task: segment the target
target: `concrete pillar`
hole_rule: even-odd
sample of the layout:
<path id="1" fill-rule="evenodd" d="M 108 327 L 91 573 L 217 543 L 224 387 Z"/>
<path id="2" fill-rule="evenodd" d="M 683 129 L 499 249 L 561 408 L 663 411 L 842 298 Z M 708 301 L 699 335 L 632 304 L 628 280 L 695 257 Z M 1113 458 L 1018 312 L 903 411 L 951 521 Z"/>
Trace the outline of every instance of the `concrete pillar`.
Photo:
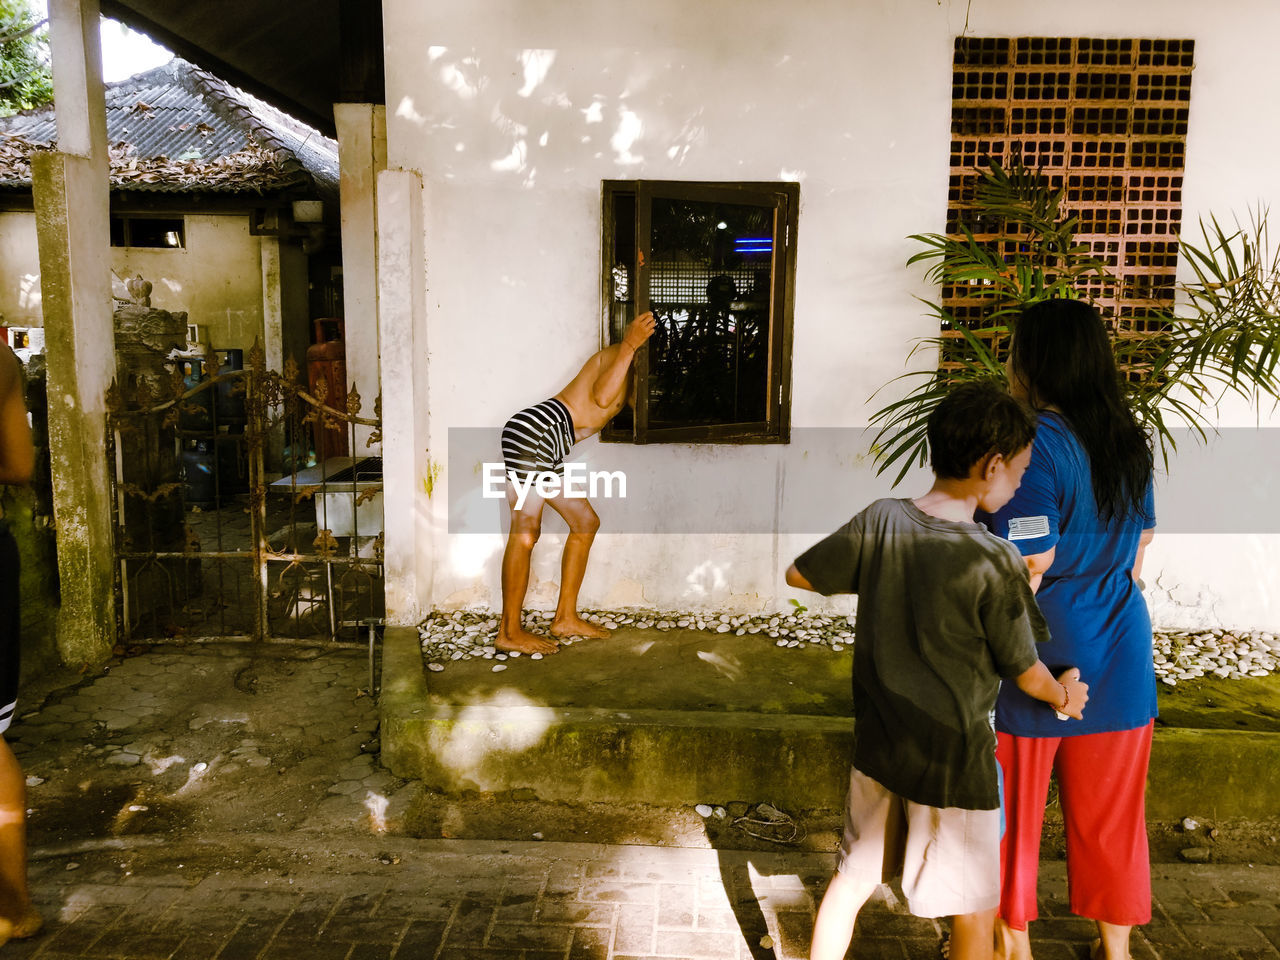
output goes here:
<path id="1" fill-rule="evenodd" d="M 339 145 L 341 226 L 346 363 L 348 383 L 355 385 L 364 401 L 362 416 L 372 416 L 374 398 L 380 393 L 377 252 L 378 241 L 376 187 L 378 174 L 386 168 L 386 128 L 385 105 L 363 103 L 336 103 L 334 110 Z M 357 426 L 355 436 L 357 451 L 364 451 L 370 428 Z"/>
<path id="2" fill-rule="evenodd" d="M 384 562 L 386 619 L 390 625 L 413 625 L 419 622 L 428 604 L 431 546 L 426 439 L 429 424 L 426 399 L 426 326 L 422 186 L 418 173 L 388 169 L 379 174 L 377 182 L 378 218 L 378 327 L 382 348 L 382 420 L 384 476 L 383 506 L 385 522 Z"/>
<path id="3" fill-rule="evenodd" d="M 260 237 L 260 251 L 263 301 L 263 333 L 262 344 L 266 369 L 282 373 L 284 366 L 284 313 L 282 289 L 282 273 L 281 241 L 277 237 Z M 282 422 L 269 429 L 266 439 L 265 456 L 266 470 L 271 474 L 279 473 L 283 456 L 284 436 L 284 427 Z"/>
<path id="4" fill-rule="evenodd" d="M 272 237 L 260 237 L 260 248 L 263 304 L 263 346 L 265 362 L 268 369 L 278 371 L 282 370 L 284 357 L 283 338 L 282 271 L 279 239 Z"/>
<path id="5" fill-rule="evenodd" d="M 97 663 L 108 657 L 116 639 L 113 588 L 114 555 L 105 442 L 105 393 L 115 371 L 109 256 L 109 191 L 106 130 L 99 41 L 99 5 L 97 0 L 50 0 L 50 30 L 59 151 L 35 153 L 32 161 L 48 372 L 48 411 L 58 562 L 62 595 L 58 627 L 58 652 L 66 664 Z"/>

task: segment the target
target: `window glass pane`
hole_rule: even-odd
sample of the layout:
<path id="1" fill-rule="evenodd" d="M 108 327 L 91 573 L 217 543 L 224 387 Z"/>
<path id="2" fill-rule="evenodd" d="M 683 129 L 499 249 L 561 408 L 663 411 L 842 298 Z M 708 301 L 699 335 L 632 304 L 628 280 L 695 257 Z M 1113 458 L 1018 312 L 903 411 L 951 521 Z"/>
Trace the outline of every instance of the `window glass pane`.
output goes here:
<path id="1" fill-rule="evenodd" d="M 620 341 L 627 325 L 635 315 L 635 297 L 633 269 L 636 262 L 635 230 L 636 226 L 636 194 L 619 192 L 612 195 L 612 264 L 607 283 L 607 299 L 610 305 L 610 342 Z"/>
<path id="2" fill-rule="evenodd" d="M 621 341 L 627 325 L 636 315 L 635 283 L 636 247 L 636 194 L 617 192 L 611 196 L 612 230 L 611 242 L 612 246 L 609 273 L 606 279 L 606 302 L 608 306 L 609 342 L 614 343 Z M 626 433 L 633 431 L 634 409 L 628 402 L 611 422 L 613 428 Z"/>
<path id="3" fill-rule="evenodd" d="M 128 217 L 128 226 L 127 245 L 133 247 L 181 248 L 185 246 L 184 223 L 183 218 Z"/>
<path id="4" fill-rule="evenodd" d="M 649 345 L 649 428 L 669 426 L 763 422 L 766 418 L 775 209 L 771 206 L 654 197 L 651 204 L 651 231 L 649 301 L 659 325 Z"/>

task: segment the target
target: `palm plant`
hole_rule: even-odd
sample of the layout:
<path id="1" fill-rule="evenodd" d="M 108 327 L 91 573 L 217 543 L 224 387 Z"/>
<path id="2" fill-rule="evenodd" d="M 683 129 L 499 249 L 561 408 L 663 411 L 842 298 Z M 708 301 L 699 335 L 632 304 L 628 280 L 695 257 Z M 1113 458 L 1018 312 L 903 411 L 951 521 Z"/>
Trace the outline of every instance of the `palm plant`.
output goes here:
<path id="1" fill-rule="evenodd" d="M 943 290 L 939 301 L 923 301 L 939 322 L 940 334 L 919 340 L 911 351 L 937 351 L 937 368 L 906 373 L 882 387 L 905 380 L 915 382 L 907 394 L 876 411 L 871 421 L 878 431 L 871 447 L 881 473 L 897 465 L 896 485 L 914 465 L 927 462 L 925 431 L 928 415 L 954 385 L 969 380 L 1006 381 L 1002 353 L 1022 308 L 1037 300 L 1060 297 L 1093 299 L 1113 295 L 1119 282 L 1107 264 L 1076 239 L 1080 216 L 1063 208 L 1064 188 L 1055 189 L 1046 177 L 1019 164 L 1007 170 L 994 160 L 976 183 L 970 222 L 959 224 L 959 236 L 921 234 L 910 237 L 924 247 L 907 264 L 929 263 L 927 276 Z M 1270 250 L 1264 209 L 1246 227 L 1225 228 L 1215 218 L 1201 224 L 1202 244 L 1180 240 L 1180 253 L 1196 274 L 1193 281 L 1179 285 L 1178 308 L 1153 307 L 1144 317 L 1159 333 L 1140 337 L 1115 336 L 1114 344 L 1129 401 L 1157 438 L 1164 461 L 1175 447 L 1178 426 L 1190 427 L 1202 440 L 1212 427 L 1208 408 L 1225 393 L 1280 395 L 1280 251 Z M 964 303 L 964 320 L 947 301 Z"/>

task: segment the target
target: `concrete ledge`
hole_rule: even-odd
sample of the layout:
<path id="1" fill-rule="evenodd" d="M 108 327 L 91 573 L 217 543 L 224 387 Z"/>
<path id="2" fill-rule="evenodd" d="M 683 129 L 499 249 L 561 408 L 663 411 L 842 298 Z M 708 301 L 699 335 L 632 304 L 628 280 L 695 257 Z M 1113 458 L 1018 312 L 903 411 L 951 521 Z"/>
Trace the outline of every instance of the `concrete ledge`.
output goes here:
<path id="1" fill-rule="evenodd" d="M 1274 819 L 1280 811 L 1280 734 L 1229 730 L 1207 730 L 1158 727 L 1155 731 L 1147 792 L 1147 814 L 1149 819 L 1180 819 L 1190 814 L 1211 819 L 1238 818 Z"/>
<path id="2" fill-rule="evenodd" d="M 712 727 L 704 715 L 683 712 L 640 711 L 617 714 L 523 706 L 475 706 L 458 711 L 425 711 L 399 722 L 390 738 L 396 745 L 391 758 L 387 758 L 388 737 L 384 723 L 384 761 L 397 775 L 421 779 L 430 787 L 452 792 L 463 790 L 502 791 L 528 787 L 542 800 L 629 801 L 683 805 L 739 799 L 764 799 L 790 807 L 835 807 L 843 802 L 852 739 L 848 723 L 813 717 L 783 717 L 743 713 L 720 716 Z"/>
<path id="3" fill-rule="evenodd" d="M 838 809 L 843 803 L 853 739 L 848 718 L 740 710 L 562 707 L 533 702 L 519 687 L 473 681 L 450 703 L 431 695 L 415 628 L 388 628 L 384 637 L 382 713 L 382 760 L 392 772 L 446 792 L 530 789 L 542 800 L 629 801 L 671 805 L 765 799 L 791 809 Z M 1280 733 L 1156 728 L 1148 786 L 1149 819 L 1179 819 L 1190 814 L 1214 819 L 1275 817 L 1280 787 Z"/>

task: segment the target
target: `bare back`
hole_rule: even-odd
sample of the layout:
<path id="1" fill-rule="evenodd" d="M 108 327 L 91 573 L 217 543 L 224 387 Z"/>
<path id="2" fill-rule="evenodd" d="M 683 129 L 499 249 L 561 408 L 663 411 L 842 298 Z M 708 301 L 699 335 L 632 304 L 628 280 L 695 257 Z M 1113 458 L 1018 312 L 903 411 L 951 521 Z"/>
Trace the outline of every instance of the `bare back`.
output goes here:
<path id="1" fill-rule="evenodd" d="M 580 441 L 600 431 L 625 405 L 627 396 L 626 381 L 605 406 L 599 403 L 594 395 L 598 380 L 622 350 L 622 344 L 614 344 L 599 351 L 587 360 L 573 380 L 555 396 L 570 410 L 575 430 L 575 442 Z"/>

